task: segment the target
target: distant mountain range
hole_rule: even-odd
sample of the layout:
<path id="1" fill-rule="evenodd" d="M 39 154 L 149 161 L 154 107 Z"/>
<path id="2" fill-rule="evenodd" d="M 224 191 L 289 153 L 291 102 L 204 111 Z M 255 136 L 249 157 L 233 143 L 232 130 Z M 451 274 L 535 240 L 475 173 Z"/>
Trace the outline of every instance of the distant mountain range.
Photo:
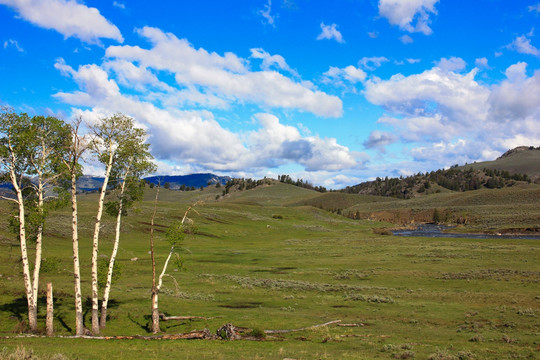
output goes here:
<path id="1" fill-rule="evenodd" d="M 144 179 L 148 182 L 157 185 L 159 182 L 163 187 L 167 182 L 171 189 L 179 189 L 183 185 L 190 187 L 200 188 L 202 186 L 214 185 L 218 183 L 224 185 L 233 178 L 226 176 L 220 176 L 209 173 L 200 173 L 202 174 L 181 175 L 175 176 L 168 175 L 164 175 L 152 176 Z"/>
<path id="2" fill-rule="evenodd" d="M 160 175 L 144 178 L 147 182 L 155 185 L 159 184 L 163 187 L 167 184 L 166 186 L 171 189 L 174 190 L 180 189 L 182 186 L 199 188 L 202 186 L 214 185 L 218 183 L 224 185 L 233 178 L 226 176 L 220 176 L 209 173 L 201 173 L 203 174 L 179 175 Z M 77 188 L 81 191 L 86 191 L 86 192 L 98 190 L 102 187 L 104 177 L 99 177 L 84 175 L 79 178 L 77 182 Z"/>
<path id="3" fill-rule="evenodd" d="M 453 167 L 450 175 L 455 178 L 453 171 L 466 171 L 470 169 L 483 172 L 480 179 L 483 185 L 491 175 L 486 174 L 484 170 L 494 170 L 502 172 L 507 172 L 511 175 L 518 174 L 526 174 L 529 181 L 540 183 L 540 147 L 522 146 L 507 151 L 497 159 L 493 161 L 479 162 Z M 343 189 L 344 192 L 361 193 L 391 196 L 404 196 L 406 191 L 412 193 L 423 192 L 423 185 L 426 181 L 441 182 L 441 177 L 436 181 L 426 175 L 414 176 L 403 179 L 386 179 L 382 185 L 380 180 L 363 183 Z M 160 184 L 174 190 L 180 189 L 182 186 L 199 188 L 203 186 L 214 185 L 218 183 L 224 185 L 234 178 L 227 176 L 220 176 L 209 173 L 200 173 L 188 175 L 165 175 L 151 176 L 144 179 L 148 182 L 155 185 Z M 84 175 L 79 178 L 77 184 L 79 191 L 88 192 L 99 190 L 103 183 L 104 177 Z M 12 185 L 8 182 L 0 183 L 0 195 L 10 196 Z M 447 178 L 447 174 L 442 169 L 436 172 L 441 173 Z M 513 178 L 500 173 L 507 180 L 512 180 Z M 391 192 L 389 187 L 394 188 Z"/>

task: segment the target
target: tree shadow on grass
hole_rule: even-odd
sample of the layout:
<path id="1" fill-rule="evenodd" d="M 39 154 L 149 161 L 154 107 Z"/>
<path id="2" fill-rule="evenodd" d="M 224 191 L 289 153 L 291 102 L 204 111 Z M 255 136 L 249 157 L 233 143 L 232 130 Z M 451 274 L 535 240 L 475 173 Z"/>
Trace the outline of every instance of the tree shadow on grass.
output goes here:
<path id="1" fill-rule="evenodd" d="M 128 319 L 132 322 L 137 325 L 142 329 L 146 331 L 147 333 L 151 332 L 150 326 L 151 320 L 151 316 L 149 315 L 145 315 L 144 318 L 146 321 L 145 325 L 132 317 L 131 313 L 128 313 Z"/>
<path id="2" fill-rule="evenodd" d="M 25 296 L 22 296 L 15 299 L 10 303 L 0 305 L 0 312 L 6 312 L 11 314 L 10 316 L 16 317 L 18 321 L 22 321 L 28 312 L 28 305 L 27 300 Z"/>
<path id="3" fill-rule="evenodd" d="M 26 296 L 23 295 L 14 299 L 12 302 L 0 305 L 0 312 L 8 313 L 10 317 L 15 318 L 19 324 L 27 320 L 28 314 L 28 305 Z M 65 320 L 70 317 L 65 315 L 69 312 L 74 312 L 73 296 L 63 296 L 54 299 L 54 316 L 60 323 L 65 330 L 71 333 L 73 329 Z M 47 317 L 43 311 L 46 307 L 46 296 L 40 296 L 38 299 L 38 311 L 43 310 L 38 313 L 38 321 L 44 320 Z M 86 323 L 86 318 L 89 313 L 91 313 L 92 303 L 91 298 L 88 297 L 83 303 L 83 324 Z M 118 308 L 122 302 L 112 299 L 108 303 L 108 310 Z M 110 320 L 109 315 L 107 320 Z M 99 304 L 101 307 L 101 300 Z"/>
<path id="4" fill-rule="evenodd" d="M 91 324 L 92 299 L 91 297 L 86 297 L 82 304 L 83 308 L 83 324 L 87 324 L 87 317 L 89 318 L 88 323 Z M 110 310 L 118 308 L 122 302 L 114 299 L 109 299 L 107 307 L 107 321 L 111 320 L 110 314 Z M 98 308 L 101 309 L 102 304 L 102 300 L 98 300 Z"/>

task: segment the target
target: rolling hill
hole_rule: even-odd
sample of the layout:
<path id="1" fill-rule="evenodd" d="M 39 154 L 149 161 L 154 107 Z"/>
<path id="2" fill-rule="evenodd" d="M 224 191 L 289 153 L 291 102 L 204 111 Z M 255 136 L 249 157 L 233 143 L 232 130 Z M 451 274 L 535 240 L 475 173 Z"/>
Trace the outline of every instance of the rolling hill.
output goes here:
<path id="1" fill-rule="evenodd" d="M 493 161 L 479 162 L 471 164 L 467 164 L 457 168 L 467 169 L 471 168 L 476 170 L 480 170 L 485 168 L 493 170 L 507 171 L 513 174 L 527 174 L 532 180 L 534 183 L 540 181 L 540 147 L 535 148 L 531 147 L 521 146 L 507 151 L 497 159 Z"/>

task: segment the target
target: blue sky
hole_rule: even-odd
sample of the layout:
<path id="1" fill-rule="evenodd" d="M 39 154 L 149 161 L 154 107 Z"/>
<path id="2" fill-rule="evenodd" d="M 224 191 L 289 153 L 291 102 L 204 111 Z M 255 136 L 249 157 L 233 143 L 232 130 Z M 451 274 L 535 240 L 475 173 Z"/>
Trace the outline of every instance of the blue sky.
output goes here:
<path id="1" fill-rule="evenodd" d="M 164 1 L 0 0 L 0 105 L 12 106 L 17 112 L 54 115 L 67 120 L 80 115 L 89 123 L 118 111 L 131 116 L 148 131 L 151 150 L 162 174 L 184 174 L 203 172 L 258 178 L 286 173 L 334 189 L 382 176 L 404 176 L 464 163 L 494 159 L 507 149 L 522 145 L 540 146 L 540 15 L 540 0 L 358 0 Z M 99 174 L 99 170 L 89 158 L 85 172 Z"/>

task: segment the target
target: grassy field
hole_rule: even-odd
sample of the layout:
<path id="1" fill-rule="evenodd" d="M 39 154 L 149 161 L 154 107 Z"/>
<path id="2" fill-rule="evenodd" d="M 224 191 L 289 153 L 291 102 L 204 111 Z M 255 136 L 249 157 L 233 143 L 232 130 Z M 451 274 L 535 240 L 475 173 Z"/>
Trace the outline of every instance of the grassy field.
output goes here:
<path id="1" fill-rule="evenodd" d="M 181 216 L 189 204 L 199 199 L 207 201 L 192 216 L 198 231 L 185 239 L 182 254 L 183 268 L 169 268 L 160 299 L 160 311 L 169 315 L 204 316 L 209 320 L 160 322 L 164 333 L 172 334 L 207 328 L 214 332 L 225 323 L 260 330 L 301 328 L 336 320 L 344 324 L 361 324 L 355 327 L 330 326 L 269 337 L 263 341 L 177 340 L 99 340 L 37 337 L 18 337 L 27 316 L 19 249 L 14 236 L 7 231 L 8 203 L 2 202 L 0 213 L 0 360 L 16 352 L 31 351 L 40 358 L 97 359 L 202 359 L 504 359 L 534 359 L 540 355 L 540 240 L 490 240 L 410 238 L 377 235 L 376 228 L 392 226 L 385 222 L 349 219 L 309 205 L 324 199 L 342 203 L 366 213 L 391 209 L 447 207 L 466 208 L 480 223 L 483 218 L 500 224 L 509 222 L 495 219 L 505 215 L 520 226 L 532 226 L 540 221 L 538 206 L 531 205 L 530 195 L 539 194 L 537 189 L 494 190 L 457 194 L 453 193 L 433 195 L 431 205 L 422 199 L 408 201 L 347 196 L 342 199 L 283 184 L 231 194 L 224 199 L 215 200 L 221 189 L 210 188 L 192 192 L 161 191 L 156 222 L 159 237 L 166 227 Z M 154 191 L 149 189 L 138 211 L 124 218 L 118 261 L 122 266 L 122 275 L 113 285 L 109 310 L 110 318 L 102 335 L 149 335 L 151 275 L 149 248 L 149 227 Z M 42 285 L 52 281 L 55 292 L 55 327 L 57 335 L 66 336 L 73 333 L 74 317 L 69 209 L 64 209 L 50 217 L 46 231 Z M 97 195 L 80 196 L 83 295 L 90 295 L 90 242 Z M 112 218 L 108 218 L 102 231 L 100 256 L 106 257 L 110 251 L 114 226 Z M 159 267 L 168 252 L 168 244 L 160 239 L 157 247 Z M 44 295 L 40 309 L 40 326 L 44 327 Z M 88 312 L 84 321 L 91 326 Z"/>

